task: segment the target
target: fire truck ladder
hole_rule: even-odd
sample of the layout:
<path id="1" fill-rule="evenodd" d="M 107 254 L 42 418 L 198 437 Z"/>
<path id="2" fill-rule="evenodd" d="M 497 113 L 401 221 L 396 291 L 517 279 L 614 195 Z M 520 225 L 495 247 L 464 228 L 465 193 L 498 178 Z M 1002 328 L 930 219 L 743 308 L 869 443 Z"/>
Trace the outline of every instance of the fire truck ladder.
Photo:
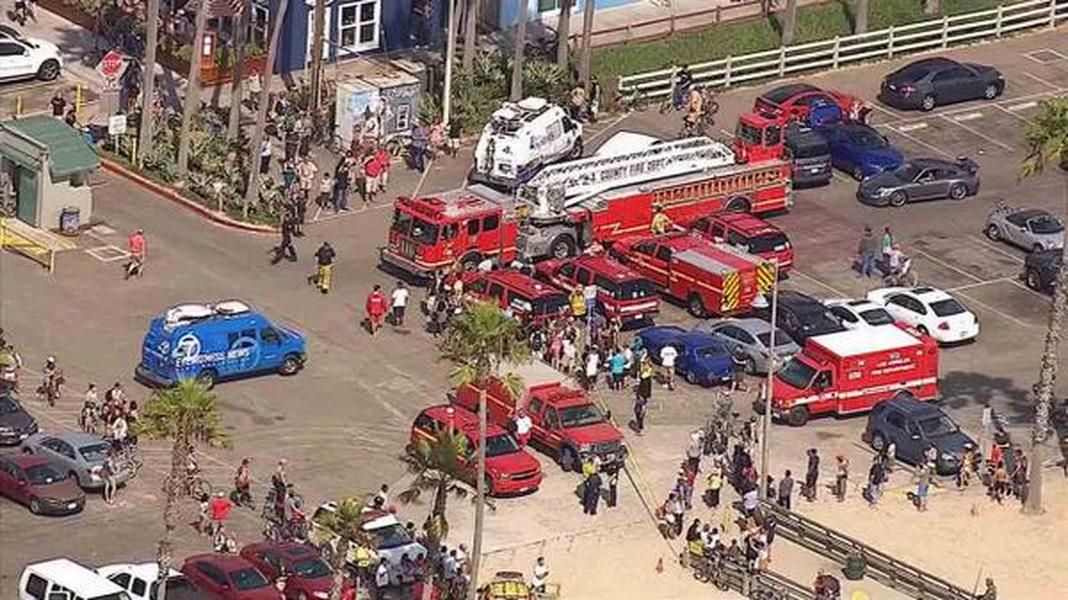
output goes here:
<path id="1" fill-rule="evenodd" d="M 527 183 L 520 196 L 537 202 L 542 208 L 550 190 L 562 190 L 565 200 L 563 204 L 564 209 L 578 205 L 595 194 L 610 189 L 735 164 L 734 152 L 726 145 L 706 137 L 695 137 L 658 144 L 635 152 L 608 156 L 593 156 L 546 167 Z"/>

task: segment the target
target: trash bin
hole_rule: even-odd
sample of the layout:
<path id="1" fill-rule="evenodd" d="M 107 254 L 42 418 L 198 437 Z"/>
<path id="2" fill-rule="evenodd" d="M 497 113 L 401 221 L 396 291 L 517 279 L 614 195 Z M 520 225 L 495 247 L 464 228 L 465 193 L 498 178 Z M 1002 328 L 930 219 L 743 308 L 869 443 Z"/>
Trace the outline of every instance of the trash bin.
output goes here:
<path id="1" fill-rule="evenodd" d="M 80 209 L 76 207 L 66 207 L 61 210 L 59 221 L 59 227 L 60 231 L 63 235 L 74 236 L 78 235 L 80 223 Z"/>
<path id="2" fill-rule="evenodd" d="M 859 553 L 854 552 L 848 555 L 843 569 L 843 574 L 849 581 L 856 581 L 864 578 L 866 572 L 867 564 L 865 558 Z"/>

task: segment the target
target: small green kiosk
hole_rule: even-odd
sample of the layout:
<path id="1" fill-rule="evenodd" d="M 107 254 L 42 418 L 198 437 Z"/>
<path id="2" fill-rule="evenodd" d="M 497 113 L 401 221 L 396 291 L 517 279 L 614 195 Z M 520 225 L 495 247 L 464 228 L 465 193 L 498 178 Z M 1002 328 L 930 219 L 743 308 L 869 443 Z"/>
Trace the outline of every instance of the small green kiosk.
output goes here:
<path id="1" fill-rule="evenodd" d="M 57 118 L 49 116 L 32 116 L 0 123 L 0 167 L 10 188 L 4 191 L 13 194 L 15 201 L 14 217 L 31 226 L 44 229 L 58 229 L 71 234 L 82 223 L 88 222 L 92 213 L 92 194 L 89 185 L 89 174 L 100 166 L 99 156 L 82 134 Z"/>

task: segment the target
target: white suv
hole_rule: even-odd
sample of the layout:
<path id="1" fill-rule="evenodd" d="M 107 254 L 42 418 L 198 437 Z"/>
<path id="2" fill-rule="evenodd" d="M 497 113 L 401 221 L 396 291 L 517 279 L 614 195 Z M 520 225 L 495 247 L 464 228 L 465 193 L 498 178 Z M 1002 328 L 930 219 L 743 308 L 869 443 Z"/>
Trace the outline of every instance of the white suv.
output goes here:
<path id="1" fill-rule="evenodd" d="M 59 76 L 62 66 L 62 60 L 59 49 L 56 45 L 43 39 L 5 37 L 0 37 L 0 81 L 34 78 L 46 81 L 52 81 Z"/>

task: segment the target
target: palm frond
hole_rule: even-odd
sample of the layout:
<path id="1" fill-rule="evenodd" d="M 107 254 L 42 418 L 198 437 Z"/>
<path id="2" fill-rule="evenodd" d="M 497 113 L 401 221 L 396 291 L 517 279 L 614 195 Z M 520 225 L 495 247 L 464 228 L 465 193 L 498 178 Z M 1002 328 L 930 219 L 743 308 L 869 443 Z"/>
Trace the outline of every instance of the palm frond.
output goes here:
<path id="1" fill-rule="evenodd" d="M 229 434 L 221 422 L 221 418 L 216 402 L 216 396 L 196 380 L 186 379 L 179 382 L 175 387 L 157 390 L 144 408 L 135 426 L 135 432 L 139 435 L 152 439 L 185 439 L 202 442 L 214 446 L 225 446 L 229 444 Z"/>
<path id="2" fill-rule="evenodd" d="M 1038 114 L 1025 125 L 1025 139 L 1027 147 L 1027 153 L 1020 167 L 1020 177 L 1024 178 L 1039 174 L 1043 171 L 1045 166 L 1051 163 L 1062 168 L 1068 169 L 1068 98 L 1053 98 L 1040 101 Z"/>

